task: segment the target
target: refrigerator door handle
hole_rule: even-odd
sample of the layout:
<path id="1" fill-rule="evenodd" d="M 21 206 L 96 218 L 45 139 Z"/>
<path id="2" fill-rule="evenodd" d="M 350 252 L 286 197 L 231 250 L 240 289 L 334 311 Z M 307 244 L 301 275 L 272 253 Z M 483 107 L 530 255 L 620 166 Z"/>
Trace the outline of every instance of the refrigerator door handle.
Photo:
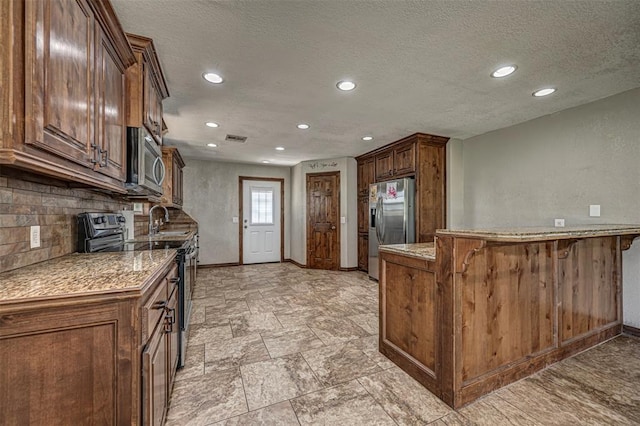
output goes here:
<path id="1" fill-rule="evenodd" d="M 381 224 L 382 202 L 382 197 L 379 197 L 376 203 L 375 224 L 376 235 L 378 239 L 379 244 L 383 244 L 382 237 Z"/>

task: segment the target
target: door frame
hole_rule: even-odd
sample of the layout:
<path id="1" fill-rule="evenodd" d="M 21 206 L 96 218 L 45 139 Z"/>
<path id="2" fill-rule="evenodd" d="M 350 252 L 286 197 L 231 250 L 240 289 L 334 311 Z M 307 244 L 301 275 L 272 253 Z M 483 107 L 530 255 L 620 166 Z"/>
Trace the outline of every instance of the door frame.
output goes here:
<path id="1" fill-rule="evenodd" d="M 340 185 L 341 181 L 340 171 L 333 171 L 329 172 L 306 173 L 305 181 L 306 215 L 305 221 L 306 225 L 306 237 L 305 252 L 306 266 L 310 268 L 309 249 L 309 242 L 311 238 L 310 213 L 308 194 L 309 177 L 330 176 L 336 175 L 337 179 L 337 219 L 336 223 L 337 237 L 336 235 L 337 243 L 337 266 L 335 270 L 341 270 L 341 225 L 340 221 L 341 213 L 341 189 Z"/>
<path id="2" fill-rule="evenodd" d="M 280 182 L 280 262 L 284 262 L 284 178 L 259 177 L 239 176 L 239 218 L 238 222 L 239 226 L 238 228 L 239 232 L 239 265 L 243 265 L 243 195 L 244 197 L 243 188 L 244 180 Z"/>

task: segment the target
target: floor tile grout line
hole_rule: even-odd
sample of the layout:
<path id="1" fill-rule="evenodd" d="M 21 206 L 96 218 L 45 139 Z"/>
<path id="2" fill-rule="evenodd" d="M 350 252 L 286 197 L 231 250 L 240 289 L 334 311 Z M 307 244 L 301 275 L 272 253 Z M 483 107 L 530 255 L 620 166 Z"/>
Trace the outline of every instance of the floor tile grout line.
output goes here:
<path id="1" fill-rule="evenodd" d="M 396 425 L 399 425 L 398 421 L 388 412 L 385 408 L 375 397 L 362 383 L 360 379 L 367 376 L 362 376 L 356 379 L 355 379 L 363 390 L 374 400 L 376 404 L 382 408 L 382 409 L 388 416 Z"/>

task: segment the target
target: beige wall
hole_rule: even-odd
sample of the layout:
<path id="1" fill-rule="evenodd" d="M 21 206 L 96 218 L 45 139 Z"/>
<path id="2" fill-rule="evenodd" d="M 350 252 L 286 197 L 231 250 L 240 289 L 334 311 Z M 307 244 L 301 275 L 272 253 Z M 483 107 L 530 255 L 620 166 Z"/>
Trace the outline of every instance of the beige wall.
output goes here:
<path id="1" fill-rule="evenodd" d="M 200 241 L 200 255 L 199 259 L 201 264 L 214 264 L 235 263 L 239 262 L 239 225 L 232 222 L 233 217 L 239 217 L 239 176 L 278 178 L 284 178 L 284 198 L 283 202 L 285 214 L 284 221 L 284 259 L 290 258 L 291 195 L 290 186 L 290 167 L 267 166 L 185 159 L 184 178 L 184 211 L 198 222 Z"/>
<path id="2" fill-rule="evenodd" d="M 494 227 L 521 225 L 538 225 L 553 226 L 553 218 L 564 218 L 567 225 L 606 223 L 640 223 L 640 88 L 507 128 L 502 129 L 463 141 L 464 196 L 463 201 L 464 217 L 461 226 Z M 629 251 L 623 253 L 624 323 L 640 328 L 640 238 Z M 589 204 L 600 204 L 602 216 L 598 218 L 589 217 Z M 531 102 L 545 102 L 543 98 Z"/>

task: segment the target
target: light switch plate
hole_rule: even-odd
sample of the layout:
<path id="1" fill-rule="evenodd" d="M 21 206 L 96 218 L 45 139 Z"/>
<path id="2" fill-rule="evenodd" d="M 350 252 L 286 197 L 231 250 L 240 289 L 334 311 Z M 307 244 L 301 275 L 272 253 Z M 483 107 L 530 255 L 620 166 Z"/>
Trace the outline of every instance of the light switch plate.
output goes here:
<path id="1" fill-rule="evenodd" d="M 233 217 L 232 218 L 232 223 L 238 223 L 239 221 L 239 217 L 235 216 Z"/>
<path id="2" fill-rule="evenodd" d="M 136 213 L 143 213 L 144 204 L 142 203 L 133 203 L 133 211 Z"/>
<path id="3" fill-rule="evenodd" d="M 598 205 L 590 205 L 589 208 L 589 216 L 592 217 L 599 217 L 601 216 L 600 207 L 602 206 Z"/>
<path id="4" fill-rule="evenodd" d="M 561 219 L 554 219 L 554 226 L 557 227 L 564 227 L 565 225 L 565 220 L 560 218 Z"/>
<path id="5" fill-rule="evenodd" d="M 346 224 L 347 222 L 346 217 L 342 216 L 341 218 L 340 216 L 340 223 L 342 224 Z"/>
<path id="6" fill-rule="evenodd" d="M 36 248 L 40 247 L 41 243 L 40 236 L 40 225 L 30 226 L 30 248 Z"/>

